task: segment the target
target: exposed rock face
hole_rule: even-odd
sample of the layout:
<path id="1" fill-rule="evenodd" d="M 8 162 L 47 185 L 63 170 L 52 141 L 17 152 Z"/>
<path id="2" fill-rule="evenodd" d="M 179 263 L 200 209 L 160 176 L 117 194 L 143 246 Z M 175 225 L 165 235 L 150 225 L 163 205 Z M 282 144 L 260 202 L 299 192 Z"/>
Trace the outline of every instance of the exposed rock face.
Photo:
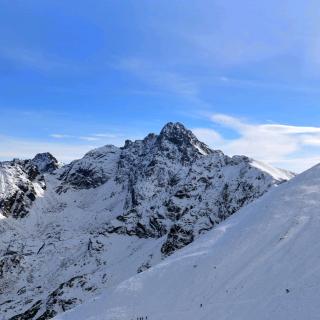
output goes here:
<path id="1" fill-rule="evenodd" d="M 209 230 L 243 206 L 264 194 L 272 185 L 282 183 L 286 178 L 286 174 L 281 178 L 276 178 L 267 173 L 257 169 L 249 158 L 242 156 L 238 156 L 231 158 L 218 151 L 211 150 L 180 124 L 169 123 L 161 132 L 159 136 L 150 135 L 141 141 L 127 142 L 120 155 L 115 181 L 126 186 L 127 192 L 123 213 L 110 223 L 110 232 L 123 233 L 145 238 L 153 237 L 158 238 L 167 234 L 167 238 L 161 250 L 163 254 L 167 255 L 188 244 L 198 235 Z"/>
<path id="2" fill-rule="evenodd" d="M 86 276 L 75 276 L 69 280 L 59 285 L 59 287 L 48 295 L 48 297 L 45 301 L 39 300 L 34 303 L 29 309 L 20 314 L 14 316 L 9 319 L 12 320 L 26 320 L 31 319 L 44 320 L 51 319 L 59 313 L 67 311 L 78 305 L 84 301 L 78 298 L 70 298 L 70 295 L 79 296 L 82 291 L 94 291 L 95 288 L 87 286 Z"/>
<path id="3" fill-rule="evenodd" d="M 0 190 L 0 209 L 2 214 L 7 217 L 11 216 L 15 218 L 21 218 L 27 215 L 29 209 L 32 203 L 36 198 L 38 191 L 45 186 L 42 177 L 39 177 L 39 173 L 36 167 L 29 162 L 24 161 L 14 160 L 15 161 L 0 164 L 0 178 L 1 182 L 5 187 Z"/>
<path id="4" fill-rule="evenodd" d="M 62 182 L 57 191 L 59 192 L 66 191 L 71 187 L 75 189 L 86 189 L 95 188 L 107 182 L 114 173 L 115 172 L 111 171 L 108 165 L 109 161 L 117 161 L 119 154 L 119 149 L 113 146 L 107 146 L 90 151 L 86 154 L 82 159 L 74 161 L 69 165 L 65 166 L 59 173 L 59 178 Z"/>
<path id="5" fill-rule="evenodd" d="M 278 187 L 250 205 L 242 209 L 235 215 L 184 249 L 177 252 L 148 271 L 125 280 L 118 285 L 103 292 L 98 298 L 60 316 L 60 320 L 84 320 L 91 319 L 106 320 L 125 319 L 180 320 L 298 320 L 302 319 L 318 320 L 320 311 L 319 301 L 320 287 L 320 244 L 319 239 L 320 221 L 319 217 L 320 197 L 320 163 L 287 183 Z"/>
<path id="6" fill-rule="evenodd" d="M 41 194 L 46 187 L 43 175 L 45 173 L 51 173 L 58 168 L 58 161 L 49 153 L 41 153 L 43 154 L 38 154 L 31 160 L 19 160 L 17 159 L 10 161 L 0 163 L 0 181 L 1 185 L 0 192 L 0 212 L 7 217 L 11 216 L 15 218 L 22 218 L 27 215 L 32 204 L 35 200 L 37 196 Z"/>
<path id="7" fill-rule="evenodd" d="M 51 173 L 57 169 L 58 169 L 59 165 L 58 161 L 57 160 L 54 156 L 47 152 L 45 153 L 40 153 L 35 156 L 31 161 L 32 164 L 35 165 L 40 173 Z"/>
<path id="8" fill-rule="evenodd" d="M 292 177 L 290 173 L 268 167 L 244 156 L 228 157 L 220 151 L 211 150 L 180 123 L 168 123 L 159 135 L 151 134 L 139 141 L 126 141 L 124 148 L 105 146 L 88 152 L 84 157 L 60 168 L 55 158 L 49 154 L 41 154 L 30 160 L 16 160 L 0 164 L 0 212 L 9 219 L 0 219 L 0 312 L 4 319 L 48 319 L 77 305 L 97 294 L 105 287 L 112 286 L 138 272 L 143 272 L 177 250 L 187 245 L 244 206 L 261 196 L 273 186 L 281 183 Z"/>

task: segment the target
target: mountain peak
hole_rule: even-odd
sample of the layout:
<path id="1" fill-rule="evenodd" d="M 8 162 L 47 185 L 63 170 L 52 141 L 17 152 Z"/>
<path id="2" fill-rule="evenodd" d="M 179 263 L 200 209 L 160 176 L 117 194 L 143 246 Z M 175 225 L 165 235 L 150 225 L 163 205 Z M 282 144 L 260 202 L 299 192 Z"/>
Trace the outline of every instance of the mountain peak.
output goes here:
<path id="1" fill-rule="evenodd" d="M 36 166 L 40 173 L 45 173 L 49 172 L 50 173 L 59 167 L 59 165 L 58 161 L 51 153 L 47 152 L 43 153 L 39 153 L 31 160 L 32 164 L 33 164 Z"/>
<path id="2" fill-rule="evenodd" d="M 198 140 L 191 130 L 188 130 L 184 125 L 179 122 L 174 123 L 169 121 L 162 129 L 158 138 L 160 143 L 164 141 L 168 141 L 172 143 L 181 149 L 190 148 L 195 149 L 199 153 L 205 155 L 212 153 L 212 150 L 205 144 Z"/>
<path id="3" fill-rule="evenodd" d="M 179 123 L 168 123 L 159 135 L 149 134 L 145 139 L 127 143 L 123 149 L 108 145 L 89 151 L 82 159 L 76 160 L 51 173 L 48 164 L 57 165 L 55 158 L 49 153 L 37 154 L 33 160 L 18 160 L 0 165 L 0 269 L 3 274 L 0 278 L 1 297 L 0 302 L 0 313 L 11 319 L 36 319 L 52 317 L 98 295 L 103 288 L 110 288 L 137 273 L 141 273 L 192 242 L 246 205 L 250 203 L 286 179 L 276 179 L 273 175 L 274 171 L 258 163 L 254 164 L 247 158 L 241 157 L 231 158 L 218 151 L 211 150 L 197 139 L 192 132 Z M 126 319 L 136 318 L 136 314 L 125 314 Z M 288 235 L 288 225 L 279 237 Z M 197 272 L 193 263 L 189 269 Z M 48 265 L 51 272 L 48 279 Z M 275 236 L 271 242 L 275 244 Z M 194 318 L 199 318 L 197 313 Z"/>
<path id="4" fill-rule="evenodd" d="M 169 136 L 178 134 L 179 133 L 183 133 L 187 135 L 189 133 L 191 133 L 191 131 L 186 128 L 182 123 L 178 122 L 169 122 L 163 127 L 160 133 L 160 136 L 163 135 Z"/>

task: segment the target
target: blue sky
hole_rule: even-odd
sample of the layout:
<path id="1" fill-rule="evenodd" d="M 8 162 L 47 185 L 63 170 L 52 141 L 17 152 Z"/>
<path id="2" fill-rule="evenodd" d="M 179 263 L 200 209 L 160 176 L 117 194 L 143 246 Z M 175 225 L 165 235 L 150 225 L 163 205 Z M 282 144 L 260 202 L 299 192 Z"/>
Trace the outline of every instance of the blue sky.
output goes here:
<path id="1" fill-rule="evenodd" d="M 30 157 L 36 152 L 49 150 L 61 160 L 66 161 L 79 157 L 89 149 L 108 143 L 122 145 L 125 139 L 138 139 L 150 132 L 158 132 L 167 121 L 181 121 L 212 147 L 221 149 L 229 154 L 245 154 L 291 170 L 301 171 L 320 161 L 320 2 L 311 0 L 256 1 L 216 0 L 104 1 L 0 0 L 0 160 L 15 157 Z"/>

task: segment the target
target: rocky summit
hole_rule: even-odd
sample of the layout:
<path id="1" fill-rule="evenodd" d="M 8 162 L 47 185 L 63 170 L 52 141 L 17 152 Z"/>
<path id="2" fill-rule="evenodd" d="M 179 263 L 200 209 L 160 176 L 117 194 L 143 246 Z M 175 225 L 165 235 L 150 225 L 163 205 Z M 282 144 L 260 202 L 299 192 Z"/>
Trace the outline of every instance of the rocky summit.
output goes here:
<path id="1" fill-rule="evenodd" d="M 38 154 L 31 160 L 20 160 L 16 159 L 12 161 L 4 162 L 0 163 L 0 180 L 1 184 L 0 189 L 0 211 L 3 216 L 8 217 L 12 216 L 14 218 L 23 218 L 29 211 L 33 202 L 37 196 L 41 195 L 46 188 L 46 185 L 43 174 L 52 172 L 58 168 L 58 161 L 49 153 L 41 153 L 43 154 Z"/>
<path id="2" fill-rule="evenodd" d="M 244 156 L 228 157 L 218 150 L 213 150 L 198 140 L 194 134 L 179 123 L 168 123 L 158 135 L 150 133 L 144 140 L 126 141 L 123 148 L 108 145 L 88 152 L 84 157 L 61 167 L 50 153 L 37 154 L 33 160 L 14 160 L 0 164 L 0 248 L 0 319 L 49 319 L 80 304 L 97 295 L 104 289 L 114 286 L 134 275 L 140 273 L 164 260 L 174 252 L 186 246 L 254 200 L 260 197 L 274 187 L 292 178 L 292 173 L 274 168 Z"/>

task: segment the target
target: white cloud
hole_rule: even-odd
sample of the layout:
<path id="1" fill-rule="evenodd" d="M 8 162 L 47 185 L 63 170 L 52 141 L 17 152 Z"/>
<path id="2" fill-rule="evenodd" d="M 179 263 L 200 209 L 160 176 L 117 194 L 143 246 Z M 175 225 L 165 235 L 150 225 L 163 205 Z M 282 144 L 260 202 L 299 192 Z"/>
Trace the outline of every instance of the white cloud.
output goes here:
<path id="1" fill-rule="evenodd" d="M 293 171 L 297 173 L 303 172 L 304 171 L 312 167 L 320 162 L 320 157 L 314 157 L 311 156 L 307 157 L 294 157 L 290 159 L 284 159 L 277 162 L 277 166 L 280 168 L 288 168 Z"/>
<path id="2" fill-rule="evenodd" d="M 79 138 L 80 140 L 89 141 L 97 141 L 102 140 L 98 137 L 90 136 L 80 136 Z"/>
<path id="3" fill-rule="evenodd" d="M 0 161 L 6 160 L 10 160 L 14 158 L 29 159 L 34 157 L 37 153 L 48 152 L 52 153 L 60 162 L 69 162 L 78 158 L 82 158 L 85 153 L 95 148 L 110 144 L 119 147 L 123 146 L 126 139 L 137 140 L 142 138 L 138 132 L 128 132 L 112 131 L 110 132 L 96 132 L 83 135 L 79 135 L 60 133 L 56 133 L 50 134 L 47 140 L 20 138 L 0 134 Z"/>
<path id="4" fill-rule="evenodd" d="M 212 146 L 222 145 L 224 140 L 220 134 L 216 131 L 212 129 L 204 128 L 194 128 L 192 131 L 200 140 Z"/>
<path id="5" fill-rule="evenodd" d="M 113 139 L 114 138 L 122 137 L 124 136 L 120 134 L 108 133 L 98 133 L 91 135 L 95 137 L 105 138 L 109 138 Z"/>
<path id="6" fill-rule="evenodd" d="M 63 134 L 52 134 L 49 136 L 56 139 L 61 139 L 72 138 L 74 137 L 69 135 Z"/>
<path id="7" fill-rule="evenodd" d="M 195 128 L 193 131 L 199 139 L 203 141 L 213 148 L 221 150 L 229 155 L 241 154 L 249 156 L 253 158 L 267 162 L 273 165 L 298 172 L 300 172 L 320 162 L 320 127 L 300 126 L 295 126 L 280 124 L 272 124 L 268 123 L 258 124 L 224 114 L 212 114 L 208 117 L 215 125 L 215 129 L 209 128 Z M 96 133 L 85 136 L 77 136 L 59 133 L 52 134 L 51 137 L 57 140 L 45 141 L 15 138 L 6 136 L 0 136 L 0 160 L 8 160 L 15 157 L 24 158 L 32 158 L 36 153 L 49 151 L 61 161 L 66 162 L 82 157 L 87 151 L 105 144 L 112 144 L 118 146 L 123 145 L 125 138 L 137 139 L 142 138 L 135 135 L 129 135 L 118 133 Z M 226 129 L 231 131 L 236 134 L 234 138 L 226 135 Z"/>
<path id="8" fill-rule="evenodd" d="M 65 162 L 69 162 L 75 159 L 80 158 L 87 152 L 92 149 L 96 147 L 95 145 L 79 145 L 63 143 L 53 142 L 46 142 L 34 140 L 21 139 L 5 136 L 0 136 L 1 140 L 0 145 L 0 160 L 9 160 L 15 158 L 20 158 L 25 159 L 32 158 L 38 153 L 45 152 L 49 152 L 53 154 L 60 161 Z"/>
<path id="9" fill-rule="evenodd" d="M 312 127 L 294 126 L 279 124 L 253 124 L 237 118 L 222 114 L 214 114 L 209 117 L 214 123 L 229 129 L 237 133 L 238 137 L 234 138 L 226 138 L 221 136 L 216 130 L 208 129 L 194 129 L 195 134 L 206 143 L 216 149 L 221 149 L 229 155 L 242 154 L 282 167 L 299 172 L 309 168 L 320 161 L 320 127 Z M 317 153 L 319 153 L 319 157 L 316 157 Z"/>
<path id="10" fill-rule="evenodd" d="M 130 136 L 123 134 L 99 133 L 86 136 L 78 136 L 63 134 L 51 134 L 50 137 L 58 140 L 44 141 L 12 137 L 8 136 L 0 135 L 0 161 L 5 160 L 10 160 L 14 158 L 28 159 L 34 157 L 36 153 L 48 152 L 52 153 L 59 161 L 68 162 L 82 157 L 88 151 L 106 144 L 112 144 L 116 146 L 120 146 L 124 145 L 124 141 L 129 138 L 134 139 L 140 138 L 134 135 Z"/>
<path id="11" fill-rule="evenodd" d="M 304 142 L 304 144 L 312 146 L 320 146 L 320 134 L 316 134 L 318 135 L 303 135 L 302 138 Z"/>
<path id="12" fill-rule="evenodd" d="M 80 140 L 81 141 L 98 142 L 101 144 L 107 144 L 122 145 L 123 142 L 127 139 L 129 139 L 129 137 L 123 134 L 119 133 L 99 133 L 91 134 L 84 136 L 71 135 L 67 134 L 56 133 L 54 134 L 50 134 L 50 137 L 56 139 Z"/>

